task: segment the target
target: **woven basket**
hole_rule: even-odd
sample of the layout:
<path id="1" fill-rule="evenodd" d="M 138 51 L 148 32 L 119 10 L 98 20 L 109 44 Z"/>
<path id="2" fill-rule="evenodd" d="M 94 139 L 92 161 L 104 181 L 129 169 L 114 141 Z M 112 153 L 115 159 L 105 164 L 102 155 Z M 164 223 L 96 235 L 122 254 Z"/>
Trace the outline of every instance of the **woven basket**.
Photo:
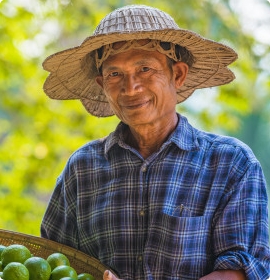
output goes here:
<path id="1" fill-rule="evenodd" d="M 83 273 L 89 273 L 93 275 L 96 280 L 102 280 L 104 271 L 109 268 L 105 266 L 98 260 L 82 252 L 65 245 L 43 238 L 25 234 L 0 229 L 0 244 L 7 246 L 14 244 L 20 244 L 26 246 L 34 256 L 42 257 L 46 259 L 49 255 L 53 253 L 58 252 L 65 254 L 68 258 L 70 262 L 70 266 L 74 268 L 78 274 Z"/>

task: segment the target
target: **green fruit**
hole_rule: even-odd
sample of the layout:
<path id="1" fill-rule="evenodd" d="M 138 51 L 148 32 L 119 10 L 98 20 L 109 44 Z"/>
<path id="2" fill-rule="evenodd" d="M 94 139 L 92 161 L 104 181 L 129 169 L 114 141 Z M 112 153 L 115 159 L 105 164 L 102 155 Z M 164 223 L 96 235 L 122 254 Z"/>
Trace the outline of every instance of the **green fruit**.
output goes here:
<path id="1" fill-rule="evenodd" d="M 3 279 L 6 280 L 13 280 L 17 279 L 22 280 L 29 280 L 29 273 L 27 269 L 23 264 L 16 262 L 11 262 L 4 268 L 3 273 Z"/>
<path id="2" fill-rule="evenodd" d="M 77 274 L 74 268 L 71 267 L 66 265 L 61 265 L 63 266 L 57 266 L 51 273 L 51 280 L 59 280 L 65 277 L 69 277 L 75 280 L 77 280 Z"/>
<path id="3" fill-rule="evenodd" d="M 82 273 L 78 275 L 78 280 L 95 280 L 94 276 L 90 274 L 86 273 Z"/>
<path id="4" fill-rule="evenodd" d="M 15 244 L 8 246 L 3 250 L 1 255 L 2 265 L 4 267 L 11 262 L 18 262 L 23 264 L 27 259 L 31 257 L 31 254 L 28 248 L 23 245 Z"/>
<path id="5" fill-rule="evenodd" d="M 60 253 L 54 253 L 50 255 L 49 255 L 47 259 L 48 263 L 50 264 L 52 272 L 57 266 L 59 266 L 63 265 L 70 266 L 70 264 L 69 260 L 64 254 Z"/>
<path id="6" fill-rule="evenodd" d="M 50 278 L 51 272 L 51 268 L 48 262 L 44 259 L 40 257 L 32 257 L 28 259 L 27 259 L 24 264 L 28 270 L 29 272 L 29 280 L 49 280 Z"/>

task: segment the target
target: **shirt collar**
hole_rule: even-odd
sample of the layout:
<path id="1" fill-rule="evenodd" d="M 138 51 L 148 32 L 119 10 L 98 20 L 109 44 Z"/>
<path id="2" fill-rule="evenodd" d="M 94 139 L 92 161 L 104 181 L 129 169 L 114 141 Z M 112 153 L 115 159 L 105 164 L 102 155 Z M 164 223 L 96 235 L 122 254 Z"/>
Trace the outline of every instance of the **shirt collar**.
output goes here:
<path id="1" fill-rule="evenodd" d="M 179 118 L 178 124 L 175 130 L 172 134 L 170 138 L 167 140 L 174 143 L 181 149 L 187 151 L 198 150 L 199 148 L 199 144 L 197 138 L 197 130 L 189 124 L 187 118 L 183 116 L 178 114 L 178 120 Z"/>
<path id="2" fill-rule="evenodd" d="M 175 130 L 168 139 L 162 146 L 166 146 L 171 143 L 175 143 L 179 148 L 186 151 L 190 151 L 199 149 L 199 146 L 196 135 L 198 131 L 190 125 L 186 117 L 178 115 L 179 120 L 177 126 Z M 121 121 L 116 128 L 116 130 L 109 135 L 106 140 L 105 145 L 105 154 L 107 154 L 112 147 L 116 144 L 125 148 L 130 148 L 124 141 L 124 136 L 123 138 L 124 132 L 128 126 Z"/>

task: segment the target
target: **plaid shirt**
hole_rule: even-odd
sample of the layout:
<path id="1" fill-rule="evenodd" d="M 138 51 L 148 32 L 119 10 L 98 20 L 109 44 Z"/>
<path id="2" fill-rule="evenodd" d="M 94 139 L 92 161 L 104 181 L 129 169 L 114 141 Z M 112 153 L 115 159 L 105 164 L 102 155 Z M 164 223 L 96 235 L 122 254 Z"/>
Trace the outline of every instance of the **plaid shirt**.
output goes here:
<path id="1" fill-rule="evenodd" d="M 197 279 L 215 270 L 222 269 L 244 269 L 248 280 L 266 280 L 270 275 L 270 256 L 268 242 L 267 196 L 264 177 L 259 163 L 249 148 L 236 139 L 203 132 L 193 128 L 182 115 L 180 121 L 175 131 L 157 152 L 146 159 L 142 158 L 138 152 L 123 141 L 123 135 L 126 125 L 120 123 L 116 130 L 106 138 L 91 142 L 81 148 L 72 155 L 58 180 L 43 220 L 41 230 L 42 236 L 76 248 L 96 258 L 111 268 L 124 280 L 145 279 L 171 279 Z"/>

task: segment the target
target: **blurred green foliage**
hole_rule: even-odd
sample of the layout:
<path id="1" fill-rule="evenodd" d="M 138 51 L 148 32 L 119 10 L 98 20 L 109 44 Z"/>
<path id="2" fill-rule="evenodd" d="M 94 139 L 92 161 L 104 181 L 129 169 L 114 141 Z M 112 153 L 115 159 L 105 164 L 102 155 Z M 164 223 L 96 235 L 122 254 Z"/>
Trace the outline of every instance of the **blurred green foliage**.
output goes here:
<path id="1" fill-rule="evenodd" d="M 232 84 L 214 89 L 198 91 L 184 103 L 178 106 L 178 111 L 188 116 L 192 123 L 203 129 L 236 135 L 251 146 L 262 160 L 268 180 L 270 167 L 268 161 L 270 150 L 269 144 L 270 96 L 269 69 L 264 65 L 270 47 L 256 40 L 253 36 L 244 32 L 238 16 L 227 0 L 203 0 L 199 1 L 179 0 L 172 1 L 150 0 L 139 1 L 117 0 L 98 1 L 90 0 L 30 0 L 26 1 L 14 0 L 3 0 L 0 4 L 0 39 L 1 43 L 0 64 L 0 228 L 38 235 L 41 220 L 56 180 L 71 153 L 86 142 L 106 135 L 112 131 L 118 122 L 117 117 L 97 118 L 88 115 L 79 101 L 62 101 L 50 100 L 42 90 L 43 83 L 48 74 L 42 68 L 42 62 L 49 54 L 80 44 L 86 37 L 91 35 L 96 26 L 105 15 L 114 9 L 129 4 L 144 4 L 154 6 L 171 14 L 182 28 L 191 29 L 211 39 L 226 43 L 238 51 L 239 59 L 230 67 L 236 74 L 237 78 Z"/>

